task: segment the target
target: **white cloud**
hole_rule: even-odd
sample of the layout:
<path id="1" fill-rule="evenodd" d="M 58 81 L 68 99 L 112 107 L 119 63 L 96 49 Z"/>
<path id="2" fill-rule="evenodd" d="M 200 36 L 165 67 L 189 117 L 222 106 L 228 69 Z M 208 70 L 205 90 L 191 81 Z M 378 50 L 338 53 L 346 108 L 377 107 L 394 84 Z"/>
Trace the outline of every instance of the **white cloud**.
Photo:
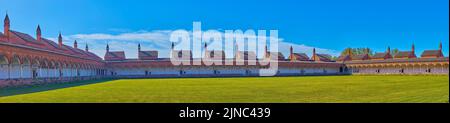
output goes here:
<path id="1" fill-rule="evenodd" d="M 142 50 L 159 50 L 159 57 L 167 57 L 170 50 L 171 44 L 169 40 L 172 30 L 155 30 L 153 31 L 146 31 L 128 32 L 117 34 L 96 33 L 90 34 L 77 34 L 68 36 L 64 36 L 64 43 L 67 44 L 72 45 L 74 40 L 78 41 L 79 48 L 84 49 L 84 44 L 89 44 L 89 48 L 91 52 L 93 52 L 99 56 L 104 57 L 106 44 L 109 43 L 110 47 L 110 51 L 125 51 L 127 58 L 137 58 L 137 44 L 141 43 Z M 289 47 L 293 46 L 295 52 L 311 54 L 314 47 L 318 53 L 329 54 L 335 56 L 340 54 L 335 50 L 316 47 L 284 41 L 282 38 L 279 38 L 279 52 L 281 52 L 287 57 L 289 54 Z M 221 46 L 212 44 L 207 48 L 212 49 L 221 49 Z M 225 32 L 221 31 L 222 36 L 224 37 L 224 33 Z M 53 40 L 56 38 L 48 38 Z M 192 32 L 190 32 L 191 36 L 192 38 Z"/>

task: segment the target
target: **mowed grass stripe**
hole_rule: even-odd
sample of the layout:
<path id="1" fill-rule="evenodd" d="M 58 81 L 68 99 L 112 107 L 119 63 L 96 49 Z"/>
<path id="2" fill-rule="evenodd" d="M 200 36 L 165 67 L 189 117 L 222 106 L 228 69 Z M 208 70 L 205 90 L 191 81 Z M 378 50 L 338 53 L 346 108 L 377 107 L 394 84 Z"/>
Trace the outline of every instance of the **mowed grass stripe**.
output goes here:
<path id="1" fill-rule="evenodd" d="M 123 79 L 59 89 L 33 93 L 0 97 L 0 102 L 20 102 L 24 103 L 45 102 L 56 102 L 71 103 L 84 102 L 117 103 L 124 102 L 137 103 L 141 102 L 148 103 L 213 103 L 217 102 L 260 103 L 272 102 L 277 103 L 293 102 L 308 103 L 323 102 L 327 103 L 348 102 L 367 102 L 371 103 L 382 102 L 411 102 L 448 103 L 449 97 L 449 75 L 433 76 L 393 76 L 319 76 L 297 77 L 269 77 L 237 78 L 184 78 L 162 79 Z"/>

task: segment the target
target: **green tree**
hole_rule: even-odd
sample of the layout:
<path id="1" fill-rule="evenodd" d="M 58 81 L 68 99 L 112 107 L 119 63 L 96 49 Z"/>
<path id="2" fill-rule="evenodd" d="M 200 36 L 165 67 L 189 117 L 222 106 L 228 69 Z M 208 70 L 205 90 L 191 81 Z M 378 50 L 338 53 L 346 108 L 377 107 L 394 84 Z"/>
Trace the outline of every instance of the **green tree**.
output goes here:
<path id="1" fill-rule="evenodd" d="M 398 54 L 399 52 L 400 51 L 396 48 L 394 49 L 393 49 L 390 51 L 392 56 L 394 56 Z"/>
<path id="2" fill-rule="evenodd" d="M 347 49 L 343 49 L 345 50 L 341 52 L 342 57 L 343 56 L 351 54 L 349 53 L 353 54 L 353 52 L 352 48 L 345 48 Z"/>
<path id="3" fill-rule="evenodd" d="M 341 52 L 341 54 L 342 56 L 352 54 L 352 55 L 367 54 L 371 56 L 374 54 L 373 51 L 369 48 L 345 48 L 347 49 L 343 49 L 345 50 Z"/>
<path id="4" fill-rule="evenodd" d="M 339 57 L 333 56 L 332 55 L 331 60 L 336 61 L 338 58 Z"/>

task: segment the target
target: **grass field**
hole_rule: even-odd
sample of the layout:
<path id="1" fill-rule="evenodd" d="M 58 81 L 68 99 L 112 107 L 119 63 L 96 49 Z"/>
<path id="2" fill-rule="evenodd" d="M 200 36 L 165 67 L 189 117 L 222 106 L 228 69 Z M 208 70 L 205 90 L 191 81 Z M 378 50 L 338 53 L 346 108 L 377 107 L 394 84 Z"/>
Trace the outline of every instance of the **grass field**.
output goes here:
<path id="1" fill-rule="evenodd" d="M 250 103 L 254 102 L 259 103 L 272 102 L 277 103 L 294 102 L 307 103 L 311 102 L 318 103 L 326 103 L 347 102 L 351 103 L 374 102 L 407 102 L 420 103 L 424 102 L 435 103 L 448 103 L 449 99 L 449 75 L 442 75 L 440 76 L 321 76 L 299 77 L 279 77 L 247 78 L 188 78 L 181 79 L 177 78 L 171 79 L 127 79 L 104 81 L 95 81 L 71 83 L 22 88 L 12 88 L 0 90 L 0 102 L 22 102 L 26 103 L 43 102 L 61 102 L 65 103 L 88 102 L 127 102 L 136 103 L 140 102 L 157 103 L 180 103 L 189 102 L 200 103 L 227 102 Z"/>

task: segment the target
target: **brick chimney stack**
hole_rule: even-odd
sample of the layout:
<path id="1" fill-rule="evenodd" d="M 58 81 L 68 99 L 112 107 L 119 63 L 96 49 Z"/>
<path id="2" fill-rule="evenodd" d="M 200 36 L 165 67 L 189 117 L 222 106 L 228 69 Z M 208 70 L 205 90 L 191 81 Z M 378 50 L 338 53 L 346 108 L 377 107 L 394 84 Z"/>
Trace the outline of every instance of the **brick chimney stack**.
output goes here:
<path id="1" fill-rule="evenodd" d="M 107 43 L 106 47 L 106 51 L 108 54 L 109 50 L 109 43 Z"/>
<path id="2" fill-rule="evenodd" d="M 58 38 L 58 44 L 61 49 L 63 45 L 62 40 L 62 36 L 60 31 Z"/>
<path id="3" fill-rule="evenodd" d="M 4 34 L 8 37 L 9 37 L 10 23 L 9 17 L 7 12 L 4 20 Z"/>
<path id="4" fill-rule="evenodd" d="M 312 60 L 316 60 L 316 50 L 317 49 L 313 48 L 313 55 L 312 53 L 313 57 L 312 55 Z"/>
<path id="5" fill-rule="evenodd" d="M 42 37 L 41 36 L 41 32 L 40 25 L 38 25 L 36 31 L 36 37 L 37 41 L 41 41 Z"/>
<path id="6" fill-rule="evenodd" d="M 86 44 L 85 49 L 86 52 L 89 52 L 88 44 Z"/>
<path id="7" fill-rule="evenodd" d="M 74 48 L 78 48 L 77 41 L 75 39 L 74 44 Z"/>

